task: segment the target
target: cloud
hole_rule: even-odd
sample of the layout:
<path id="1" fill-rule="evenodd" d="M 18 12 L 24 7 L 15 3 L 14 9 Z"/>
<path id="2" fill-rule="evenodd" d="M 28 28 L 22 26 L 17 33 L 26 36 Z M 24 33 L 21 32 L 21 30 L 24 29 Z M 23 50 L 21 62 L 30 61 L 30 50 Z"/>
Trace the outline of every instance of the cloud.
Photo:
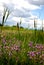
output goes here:
<path id="1" fill-rule="evenodd" d="M 37 6 L 44 5 L 44 0 L 27 0 L 30 4 L 37 5 Z"/>
<path id="2" fill-rule="evenodd" d="M 3 0 L 0 0 L 0 20 L 1 20 L 3 13 L 4 8 L 2 7 L 8 7 L 8 9 L 9 9 L 11 13 L 10 16 L 9 15 L 7 22 L 9 22 L 5 24 L 13 25 L 12 24 L 12 23 L 15 24 L 18 22 L 20 22 L 20 18 L 22 18 L 22 25 L 27 24 L 24 26 L 26 27 L 26 25 L 30 24 L 30 26 L 34 27 L 33 26 L 32 24 L 34 23 L 32 23 L 33 21 L 34 18 L 38 19 L 38 17 L 37 16 L 32 14 L 32 11 L 35 10 L 42 8 L 40 6 L 40 5 L 44 5 L 44 0 L 5 0 L 7 1 Z M 1 13 L 2 13 L 2 14 L 1 15 Z M 30 20 L 31 19 L 33 20 Z M 11 23 L 10 23 L 10 22 L 11 22 Z"/>
<path id="3" fill-rule="evenodd" d="M 6 0 L 1 0 L 0 3 L 1 1 L 1 5 L 0 6 L 1 6 L 0 10 L 3 11 L 4 8 L 3 9 L 3 5 L 5 7 L 8 7 L 9 10 L 13 12 L 12 16 L 21 17 L 26 17 L 24 18 L 29 17 L 30 17 L 30 12 L 29 14 L 30 10 L 40 9 L 39 8 L 39 7 L 35 5 L 33 5 L 24 0 L 13 0 L 9 1 L 11 0 L 8 0 L 4 1 Z"/>
<path id="4" fill-rule="evenodd" d="M 11 0 L 5 0 L 7 1 L 3 0 L 0 0 L 0 3 L 6 3 L 6 4 L 11 2 Z"/>
<path id="5" fill-rule="evenodd" d="M 11 0 L 12 3 L 16 5 L 15 8 L 19 9 L 24 8 L 30 10 L 39 9 L 39 7 L 35 5 L 29 3 L 28 1 L 24 0 Z"/>
<path id="6" fill-rule="evenodd" d="M 15 10 L 12 14 L 13 16 L 18 17 L 26 18 L 31 16 L 30 14 L 30 10 L 29 12 L 25 10 L 21 9 L 22 10 L 16 9 Z"/>

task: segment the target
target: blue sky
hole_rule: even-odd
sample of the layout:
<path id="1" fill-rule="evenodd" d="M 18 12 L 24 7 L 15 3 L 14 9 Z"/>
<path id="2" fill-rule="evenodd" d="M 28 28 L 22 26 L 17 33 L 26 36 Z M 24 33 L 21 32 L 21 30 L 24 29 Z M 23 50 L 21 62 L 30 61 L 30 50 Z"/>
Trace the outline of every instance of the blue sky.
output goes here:
<path id="1" fill-rule="evenodd" d="M 43 19 L 44 19 L 44 4 L 42 7 L 41 5 L 41 9 L 33 10 L 32 9 L 32 14 L 36 16 L 38 16 L 38 18 Z"/>
<path id="2" fill-rule="evenodd" d="M 0 0 L 0 23 L 2 21 L 3 11 L 4 11 L 4 7 L 9 7 L 7 8 L 11 11 L 9 12 L 12 12 L 8 18 L 5 24 L 8 25 L 16 25 L 18 21 L 20 23 L 20 18 L 22 20 L 22 24 L 21 25 L 24 27 L 28 27 L 33 28 L 33 23 L 35 22 L 33 22 L 35 18 L 37 21 L 37 27 L 39 27 L 39 29 L 42 25 L 42 19 L 44 24 L 44 0 Z M 38 25 L 39 24 L 41 25 Z M 43 26 L 44 26 L 44 25 L 43 24 Z"/>

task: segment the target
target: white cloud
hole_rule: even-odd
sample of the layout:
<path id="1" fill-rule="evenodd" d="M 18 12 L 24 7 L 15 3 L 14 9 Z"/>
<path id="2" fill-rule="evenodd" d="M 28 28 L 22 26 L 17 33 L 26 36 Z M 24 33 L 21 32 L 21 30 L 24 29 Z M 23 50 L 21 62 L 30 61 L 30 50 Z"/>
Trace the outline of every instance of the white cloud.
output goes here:
<path id="1" fill-rule="evenodd" d="M 38 9 L 39 7 L 35 5 L 30 4 L 28 1 L 22 0 L 12 0 L 11 2 L 16 5 L 14 6 L 18 9 L 21 9 L 22 7 L 30 10 Z"/>
<path id="2" fill-rule="evenodd" d="M 33 15 L 31 11 L 34 10 L 42 8 L 41 7 L 37 5 L 42 5 L 44 1 L 44 0 L 5 0 L 7 1 L 3 0 L 0 0 L 0 11 L 0 15 L 3 15 L 1 13 L 3 13 L 4 7 L 3 9 L 3 5 L 5 5 L 13 11 L 9 17 L 7 21 L 13 21 L 17 23 L 18 22 L 20 22 L 20 17 L 22 17 L 22 24 L 25 23 L 28 25 L 28 24 L 32 27 L 33 27 L 33 19 L 35 18 L 39 18 L 37 16 Z M 41 22 L 39 21 L 38 19 L 39 23 Z M 30 20 L 31 18 L 32 20 Z M 0 18 L 1 18 L 1 17 L 0 16 Z"/>
<path id="3" fill-rule="evenodd" d="M 7 3 L 5 4 L 10 3 L 11 0 L 0 0 L 0 3 Z"/>
<path id="4" fill-rule="evenodd" d="M 4 4 L 0 3 L 0 10 L 2 13 L 3 9 L 3 5 Z"/>
<path id="5" fill-rule="evenodd" d="M 28 2 L 34 5 L 41 6 L 39 5 L 44 5 L 44 0 L 27 0 Z"/>
<path id="6" fill-rule="evenodd" d="M 32 0 L 35 1 L 40 1 L 38 0 Z"/>
<path id="7" fill-rule="evenodd" d="M 14 9 L 22 9 L 23 8 L 31 10 L 38 9 L 39 9 L 39 7 L 35 5 L 31 4 L 27 1 L 23 0 L 5 0 L 7 1 L 3 0 L 0 0 L 0 4 L 3 4 L 5 3 L 6 5 L 10 4 L 14 4 Z M 3 5 L 1 5 L 1 6 L 2 6 Z"/>

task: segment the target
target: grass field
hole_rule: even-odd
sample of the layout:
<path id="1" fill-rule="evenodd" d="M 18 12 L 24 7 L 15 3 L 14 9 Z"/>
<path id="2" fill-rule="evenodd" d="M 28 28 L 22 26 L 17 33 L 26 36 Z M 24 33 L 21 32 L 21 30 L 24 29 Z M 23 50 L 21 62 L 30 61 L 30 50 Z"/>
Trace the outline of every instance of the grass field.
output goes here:
<path id="1" fill-rule="evenodd" d="M 3 29 L 1 33 L 0 34 L 0 65 L 44 65 L 44 32 L 41 30 L 30 30 L 22 28 L 21 27 L 18 31 L 16 27 L 3 27 Z"/>

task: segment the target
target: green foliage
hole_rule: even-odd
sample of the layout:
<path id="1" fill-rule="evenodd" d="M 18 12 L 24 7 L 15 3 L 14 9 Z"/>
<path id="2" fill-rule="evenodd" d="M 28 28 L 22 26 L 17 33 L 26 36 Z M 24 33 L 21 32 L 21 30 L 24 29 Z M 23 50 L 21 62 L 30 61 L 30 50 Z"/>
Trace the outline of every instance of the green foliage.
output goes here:
<path id="1" fill-rule="evenodd" d="M 0 40 L 0 65 L 5 65 L 6 64 L 6 65 L 43 65 L 39 63 L 39 61 L 36 63 L 34 62 L 34 60 L 33 61 L 27 56 L 27 53 L 28 51 L 35 51 L 36 49 L 33 49 L 38 42 L 39 44 L 41 43 L 42 44 L 44 43 L 44 40 L 42 40 L 42 37 L 44 39 L 44 36 L 43 35 L 44 35 L 44 32 L 41 31 L 36 31 L 36 38 L 35 38 L 35 31 L 33 30 L 22 29 L 20 28 L 20 37 L 18 32 L 16 28 L 16 27 L 9 27 L 8 25 L 7 27 L 3 27 L 3 30 L 1 34 L 1 40 Z M 34 46 L 31 48 L 29 46 L 29 42 L 32 41 Z M 34 42 L 36 41 L 36 44 Z M 43 41 L 43 42 L 42 41 Z"/>

